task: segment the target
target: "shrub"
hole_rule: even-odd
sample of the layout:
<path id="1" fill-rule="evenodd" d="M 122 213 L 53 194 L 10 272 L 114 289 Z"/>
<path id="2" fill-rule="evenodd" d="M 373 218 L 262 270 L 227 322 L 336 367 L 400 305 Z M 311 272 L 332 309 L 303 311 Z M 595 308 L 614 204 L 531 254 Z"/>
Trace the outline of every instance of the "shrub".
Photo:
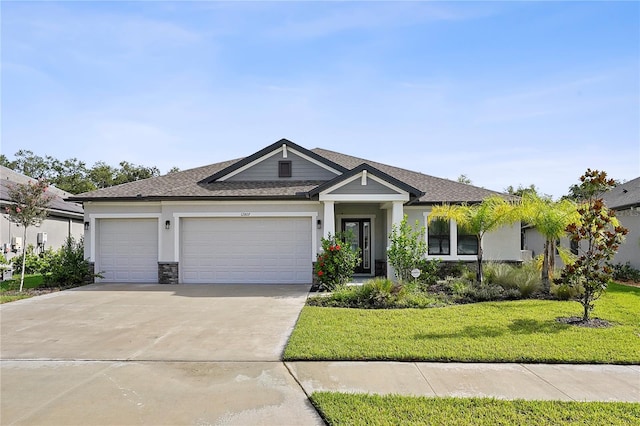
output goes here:
<path id="1" fill-rule="evenodd" d="M 437 273 L 437 278 L 442 280 L 448 277 L 460 277 L 469 269 L 464 261 L 459 261 L 455 262 L 440 262 L 439 267 Z"/>
<path id="2" fill-rule="evenodd" d="M 65 245 L 60 249 L 51 265 L 50 274 L 45 275 L 45 285 L 50 286 L 54 285 L 71 286 L 76 286 L 85 284 L 91 281 L 93 277 L 100 275 L 94 274 L 90 271 L 88 260 L 84 258 L 84 246 L 82 237 L 77 241 L 72 237 L 68 237 L 65 242 Z"/>
<path id="3" fill-rule="evenodd" d="M 503 287 L 513 288 L 515 284 L 513 280 L 514 278 L 513 270 L 513 266 L 503 263 L 492 262 L 488 262 L 484 268 L 485 279 L 487 283 L 491 283 L 499 285 Z"/>
<path id="4" fill-rule="evenodd" d="M 390 236 L 390 246 L 387 252 L 390 265 L 394 268 L 395 273 L 398 279 L 406 281 L 412 279 L 411 272 L 414 268 L 419 268 L 424 260 L 427 252 L 427 245 L 425 241 L 425 228 L 420 226 L 417 220 L 415 224 L 415 229 L 408 224 L 406 214 L 399 225 L 393 224 Z"/>
<path id="5" fill-rule="evenodd" d="M 427 259 L 423 258 L 418 262 L 417 267 L 421 271 L 421 275 L 418 277 L 417 281 L 425 288 L 436 283 L 438 279 L 440 260 L 438 259 Z"/>
<path id="6" fill-rule="evenodd" d="M 25 274 L 44 274 L 48 273 L 56 256 L 56 252 L 51 248 L 46 249 L 45 251 L 39 254 L 36 254 L 33 244 L 29 244 L 26 249 L 26 253 L 24 257 L 25 261 Z M 11 260 L 14 270 L 21 271 L 23 256 L 19 255 L 12 258 Z"/>
<path id="7" fill-rule="evenodd" d="M 321 289 L 330 291 L 348 282 L 353 274 L 356 266 L 360 263 L 359 254 L 359 250 L 354 250 L 351 245 L 346 242 L 347 238 L 342 234 L 338 234 L 322 240 L 322 244 L 323 252 L 318 255 L 315 267 L 315 273 Z"/>
<path id="8" fill-rule="evenodd" d="M 509 298 L 527 298 L 540 291 L 541 287 L 541 280 L 539 272 L 534 262 L 528 262 L 521 265 L 512 265 L 504 263 L 490 263 L 485 266 L 485 278 L 488 283 L 501 286 L 506 291 L 505 295 Z M 519 295 L 516 297 L 516 291 Z"/>
<path id="9" fill-rule="evenodd" d="M 344 286 L 336 288 L 334 292 L 327 296 L 313 296 L 308 299 L 307 304 L 313 306 L 336 307 L 371 309 L 408 308 L 423 308 L 441 305 L 437 299 L 425 293 L 418 291 L 412 291 L 412 286 L 397 283 L 385 278 L 377 278 L 366 282 L 360 286 L 356 285 L 352 286 Z"/>
<path id="10" fill-rule="evenodd" d="M 572 300 L 578 297 L 578 295 L 582 293 L 583 289 L 580 287 L 570 286 L 566 284 L 562 284 L 552 283 L 550 289 L 551 295 L 560 300 L 565 301 Z"/>
<path id="11" fill-rule="evenodd" d="M 640 282 L 640 271 L 632 267 L 631 266 L 629 261 L 624 264 L 619 263 L 612 266 L 612 276 L 614 280 L 625 281 Z"/>

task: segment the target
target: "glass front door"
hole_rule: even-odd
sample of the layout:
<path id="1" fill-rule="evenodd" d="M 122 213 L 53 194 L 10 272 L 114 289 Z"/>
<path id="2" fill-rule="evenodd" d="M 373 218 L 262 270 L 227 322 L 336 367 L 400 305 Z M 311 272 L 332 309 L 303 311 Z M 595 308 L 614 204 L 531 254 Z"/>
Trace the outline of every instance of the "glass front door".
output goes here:
<path id="1" fill-rule="evenodd" d="M 343 219 L 341 230 L 345 233 L 351 244 L 353 249 L 360 249 L 360 256 L 361 262 L 356 268 L 355 273 L 370 274 L 371 270 L 371 219 Z"/>

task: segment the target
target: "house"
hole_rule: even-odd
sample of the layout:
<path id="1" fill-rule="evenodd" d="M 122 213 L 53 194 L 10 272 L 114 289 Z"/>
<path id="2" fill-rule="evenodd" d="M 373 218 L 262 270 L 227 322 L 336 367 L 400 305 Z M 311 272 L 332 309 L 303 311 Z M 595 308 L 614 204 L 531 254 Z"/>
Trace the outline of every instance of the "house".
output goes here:
<path id="1" fill-rule="evenodd" d="M 623 263 L 629 262 L 633 268 L 640 269 L 640 177 L 620 185 L 604 193 L 602 197 L 608 207 L 616 212 L 616 216 L 622 225 L 629 230 L 624 243 L 620 247 L 612 263 Z M 543 253 L 545 239 L 533 226 L 525 225 L 522 230 L 523 236 L 523 249 L 531 252 L 534 257 Z M 569 250 L 575 254 L 578 254 L 577 247 L 573 246 L 568 237 L 564 237 L 559 240 L 559 245 Z M 561 267 L 563 263 L 557 251 L 556 254 L 555 265 Z"/>
<path id="2" fill-rule="evenodd" d="M 81 238 L 84 233 L 83 222 L 84 212 L 81 204 L 64 200 L 73 195 L 51 186 L 49 190 L 54 196 L 49 205 L 47 218 L 39 226 L 27 227 L 27 239 L 23 242 L 24 232 L 23 227 L 9 221 L 3 213 L 0 218 L 0 242 L 3 253 L 8 260 L 20 253 L 32 243 L 37 251 L 42 251 L 49 247 L 57 249 L 63 246 L 67 237 L 71 236 L 77 239 Z M 0 166 L 0 207 L 4 212 L 4 207 L 11 204 L 8 193 L 11 186 L 17 184 L 23 184 L 36 180 L 14 171 L 4 166 Z"/>
<path id="3" fill-rule="evenodd" d="M 410 222 L 426 223 L 432 205 L 443 203 L 476 203 L 496 192 L 323 149 L 307 149 L 283 138 L 248 157 L 214 164 L 73 196 L 69 200 L 84 203 L 86 255 L 103 276 L 102 282 L 218 283 L 312 283 L 313 263 L 321 247 L 321 239 L 342 230 L 353 231 L 353 245 L 361 248 L 361 263 L 356 273 L 362 276 L 384 275 L 386 268 L 386 251 L 390 231 L 406 214 Z M 476 261 L 477 246 L 474 238 L 457 229 L 455 222 L 433 222 L 428 236 L 430 256 L 452 261 Z M 483 247 L 485 260 L 520 261 L 520 223 L 486 235 Z"/>
<path id="4" fill-rule="evenodd" d="M 640 270 L 640 177 L 617 186 L 603 195 L 604 202 L 609 208 L 615 210 L 616 216 L 620 222 L 620 224 L 629 230 L 624 243 L 620 247 L 614 258 L 614 263 L 624 263 L 629 262 L 632 267 Z"/>

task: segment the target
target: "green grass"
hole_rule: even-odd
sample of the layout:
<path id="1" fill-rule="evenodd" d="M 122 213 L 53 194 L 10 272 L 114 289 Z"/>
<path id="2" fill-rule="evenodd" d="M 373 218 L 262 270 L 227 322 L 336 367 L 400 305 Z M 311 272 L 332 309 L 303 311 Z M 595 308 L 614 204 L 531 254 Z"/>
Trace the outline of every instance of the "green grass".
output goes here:
<path id="1" fill-rule="evenodd" d="M 640 403 L 607 402 L 525 401 L 521 400 L 509 401 L 484 398 L 433 398 L 390 395 L 386 396 L 359 394 L 347 394 L 331 392 L 317 392 L 311 395 L 312 402 L 329 425 L 499 425 L 636 425 L 640 416 Z"/>
<path id="2" fill-rule="evenodd" d="M 28 292 L 24 292 L 20 294 L 16 294 L 17 291 L 20 285 L 20 274 L 13 275 L 13 279 L 0 282 L 0 304 L 32 297 L 33 295 Z M 33 289 L 41 287 L 44 283 L 44 276 L 41 274 L 26 274 L 24 281 L 23 290 L 28 289 Z"/>
<path id="3" fill-rule="evenodd" d="M 597 301 L 593 316 L 605 319 L 615 325 L 608 328 L 586 328 L 557 323 L 556 317 L 580 316 L 581 304 L 571 301 L 527 300 L 500 302 L 489 302 L 428 309 L 376 310 L 313 307 L 305 306 L 285 350 L 285 360 L 390 360 L 413 361 L 595 363 L 627 364 L 640 362 L 640 288 L 612 284 L 602 298 Z"/>

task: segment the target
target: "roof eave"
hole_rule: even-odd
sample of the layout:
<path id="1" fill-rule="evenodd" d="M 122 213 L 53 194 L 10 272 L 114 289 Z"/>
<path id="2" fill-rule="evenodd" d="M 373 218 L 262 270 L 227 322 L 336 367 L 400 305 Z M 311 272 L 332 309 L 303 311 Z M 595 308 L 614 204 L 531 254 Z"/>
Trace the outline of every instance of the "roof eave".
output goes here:
<path id="1" fill-rule="evenodd" d="M 79 198 L 73 198 L 73 201 L 80 202 L 127 202 L 142 201 L 147 202 L 170 201 L 258 201 L 262 200 L 273 201 L 281 200 L 285 201 L 290 200 L 305 200 L 310 199 L 307 192 L 294 195 L 275 195 L 253 196 L 158 196 L 124 197 L 101 197 Z"/>

